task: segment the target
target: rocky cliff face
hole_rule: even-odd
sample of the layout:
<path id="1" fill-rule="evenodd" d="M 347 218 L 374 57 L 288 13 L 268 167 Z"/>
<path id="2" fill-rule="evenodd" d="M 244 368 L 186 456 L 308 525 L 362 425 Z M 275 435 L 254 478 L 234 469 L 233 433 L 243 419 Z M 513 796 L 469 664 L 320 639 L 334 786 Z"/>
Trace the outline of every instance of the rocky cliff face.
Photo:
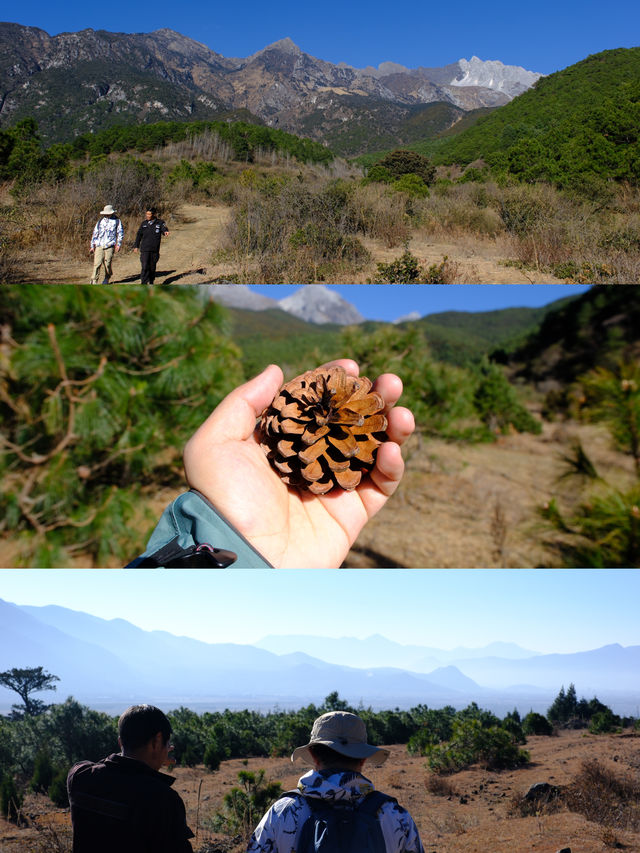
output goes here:
<path id="1" fill-rule="evenodd" d="M 502 105 L 541 76 L 497 62 L 483 62 L 475 57 L 438 69 L 421 68 L 412 70 L 394 63 L 384 63 L 377 68 L 357 69 L 342 63 L 337 65 L 307 55 L 289 39 L 283 39 L 244 59 L 226 58 L 195 41 L 165 28 L 148 34 L 128 34 L 89 30 L 52 36 L 37 28 L 0 23 L 0 123 L 4 125 L 33 114 L 46 140 L 63 139 L 85 130 L 97 130 L 119 121 L 207 118 L 243 108 L 265 123 L 296 133 L 304 123 L 304 134 L 321 141 L 337 109 L 342 123 L 359 119 L 364 112 L 381 111 L 388 124 L 382 130 L 392 136 L 398 133 L 401 111 L 440 102 L 465 110 Z"/>

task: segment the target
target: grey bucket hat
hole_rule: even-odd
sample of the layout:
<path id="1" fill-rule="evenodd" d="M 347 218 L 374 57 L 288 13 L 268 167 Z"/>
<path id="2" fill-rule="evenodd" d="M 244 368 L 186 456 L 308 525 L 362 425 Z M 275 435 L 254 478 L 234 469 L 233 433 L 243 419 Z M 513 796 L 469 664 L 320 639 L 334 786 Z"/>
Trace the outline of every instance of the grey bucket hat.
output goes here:
<path id="1" fill-rule="evenodd" d="M 367 734 L 365 724 L 357 715 L 342 711 L 332 711 L 324 714 L 314 721 L 309 744 L 297 747 L 291 755 L 292 762 L 298 759 L 304 760 L 307 764 L 313 764 L 313 759 L 309 750 L 310 746 L 322 744 L 347 757 L 358 759 L 373 759 L 373 764 L 382 764 L 389 756 L 388 750 L 367 744 Z"/>

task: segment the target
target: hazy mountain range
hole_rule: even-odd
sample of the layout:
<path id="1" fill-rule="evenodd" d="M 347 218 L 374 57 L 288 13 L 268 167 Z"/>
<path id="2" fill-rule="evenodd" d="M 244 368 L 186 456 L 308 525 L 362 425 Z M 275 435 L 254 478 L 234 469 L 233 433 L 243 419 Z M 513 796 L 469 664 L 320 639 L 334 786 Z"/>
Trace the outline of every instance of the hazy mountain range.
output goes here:
<path id="1" fill-rule="evenodd" d="M 467 111 L 502 105 L 534 84 L 542 74 L 474 57 L 437 68 L 421 67 L 413 69 L 388 61 L 375 68 L 356 69 L 344 63 L 333 64 L 308 55 L 287 37 L 245 58 L 228 58 L 191 39 L 166 28 L 142 35 L 89 30 L 50 36 L 42 29 L 0 22 L 0 122 L 3 126 L 25 116 L 35 117 L 46 140 L 68 140 L 78 132 L 96 131 L 116 124 L 200 119 L 243 114 L 272 126 L 322 141 L 340 153 L 357 153 L 382 147 L 380 141 L 387 138 L 387 146 L 406 142 L 426 129 L 443 130 L 456 123 Z"/>
<path id="2" fill-rule="evenodd" d="M 561 686 L 574 682 L 579 695 L 597 695 L 620 713 L 635 714 L 640 700 L 640 646 L 626 647 L 614 645 L 575 654 L 541 655 L 508 643 L 495 643 L 482 649 L 458 649 L 447 651 L 428 647 L 401 645 L 376 634 L 368 639 L 269 636 L 255 645 L 207 643 L 161 631 L 144 631 L 121 619 L 107 620 L 56 606 L 18 606 L 0 600 L 0 668 L 41 666 L 60 677 L 57 694 L 41 694 L 48 701 L 61 701 L 69 695 L 96 708 L 113 709 L 134 701 L 150 701 L 170 708 L 184 704 L 197 709 L 233 707 L 271 708 L 275 706 L 294 707 L 320 701 L 334 689 L 351 702 L 383 708 L 425 703 L 434 708 L 448 703 L 460 708 L 472 701 L 500 712 L 513 708 L 545 710 Z M 0 711 L 6 711 L 16 697 L 0 687 Z"/>

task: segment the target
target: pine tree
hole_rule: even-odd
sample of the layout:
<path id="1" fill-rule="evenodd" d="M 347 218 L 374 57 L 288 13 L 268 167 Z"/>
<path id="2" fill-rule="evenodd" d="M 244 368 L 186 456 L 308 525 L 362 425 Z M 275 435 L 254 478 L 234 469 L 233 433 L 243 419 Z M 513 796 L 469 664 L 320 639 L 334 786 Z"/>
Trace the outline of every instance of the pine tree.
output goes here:
<path id="1" fill-rule="evenodd" d="M 111 288 L 25 285 L 0 289 L 0 310 L 6 330 L 5 356 L 0 363 L 0 474 L 3 482 L 0 505 L 6 528 L 22 542 L 21 561 L 28 565 L 71 565 L 76 553 L 100 565 L 119 565 L 139 553 L 155 521 L 139 507 L 141 494 L 153 496 L 163 487 L 183 485 L 180 458 L 183 444 L 226 393 L 243 380 L 239 352 L 227 335 L 223 309 L 213 303 L 203 303 L 197 289 L 186 287 L 145 288 L 126 286 Z"/>

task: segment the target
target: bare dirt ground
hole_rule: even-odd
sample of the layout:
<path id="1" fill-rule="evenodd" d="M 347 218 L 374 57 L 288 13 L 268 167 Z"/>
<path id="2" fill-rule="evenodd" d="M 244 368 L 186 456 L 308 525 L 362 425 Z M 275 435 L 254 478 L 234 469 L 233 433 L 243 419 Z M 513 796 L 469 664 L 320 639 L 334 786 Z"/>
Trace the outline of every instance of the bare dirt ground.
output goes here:
<path id="1" fill-rule="evenodd" d="M 632 485 L 633 473 L 630 461 L 612 449 L 610 437 L 604 429 L 571 423 L 544 424 L 542 435 L 515 434 L 499 437 L 493 444 L 465 444 L 414 436 L 405 451 L 406 471 L 400 487 L 384 509 L 363 530 L 347 560 L 347 567 L 452 568 L 498 568 L 553 567 L 557 558 L 547 544 L 557 535 L 541 520 L 539 508 L 554 496 L 564 510 L 573 506 L 581 493 L 581 484 L 570 478 L 558 481 L 564 468 L 561 456 L 570 452 L 572 438 L 578 437 L 604 478 L 616 485 Z"/>
<path id="2" fill-rule="evenodd" d="M 225 246 L 225 229 L 230 213 L 229 207 L 184 204 L 166 219 L 171 235 L 163 240 L 155 284 L 205 284 L 233 273 L 235 267 L 229 262 L 213 262 L 214 253 Z M 424 266 L 441 263 L 445 256 L 459 269 L 456 278 L 460 283 L 563 283 L 551 275 L 508 267 L 501 263 L 511 256 L 509 241 L 505 238 L 480 240 L 470 236 L 443 239 L 418 236 L 411 241 L 410 248 Z M 91 257 L 87 254 L 86 261 L 51 253 L 42 256 L 32 252 L 24 257 L 25 275 L 29 281 L 54 284 L 86 284 L 91 276 Z M 112 283 L 127 283 L 139 281 L 140 269 L 139 255 L 130 248 L 135 234 L 126 234 L 124 248 L 114 258 Z M 377 262 L 389 262 L 403 253 L 401 246 L 388 250 L 380 240 L 363 239 L 373 258 L 366 270 L 341 283 L 364 283 L 375 276 Z"/>
<path id="3" fill-rule="evenodd" d="M 559 787 L 569 785 L 579 773 L 584 761 L 595 759 L 618 775 L 637 779 L 640 771 L 640 734 L 593 735 L 580 731 L 563 731 L 556 737 L 530 737 L 526 745 L 532 763 L 513 771 L 488 771 L 477 766 L 445 778 L 452 788 L 448 796 L 431 793 L 426 786 L 430 773 L 423 758 L 409 756 L 404 746 L 391 746 L 391 755 L 384 767 L 365 770 L 377 787 L 392 795 L 411 812 L 419 829 L 426 853 L 554 853 L 567 848 L 574 853 L 605 853 L 612 848 L 632 853 L 640 851 L 639 814 L 634 822 L 627 819 L 624 826 L 607 826 L 571 812 L 563 804 L 556 813 L 543 805 L 535 816 L 521 817 L 512 812 L 514 796 L 523 796 L 534 783 L 546 782 Z M 300 763 L 293 764 L 286 758 L 223 761 L 219 771 L 211 773 L 201 768 L 177 768 L 175 788 L 185 800 L 189 825 L 197 833 L 193 845 L 195 851 L 241 853 L 245 844 L 213 833 L 206 828 L 208 818 L 221 808 L 223 796 L 236 784 L 238 771 L 265 769 L 267 778 L 281 782 L 283 790 L 291 789 L 306 769 Z M 0 819 L 0 848 L 3 853 L 44 853 L 51 850 L 61 853 L 69 852 L 68 811 L 57 809 L 42 795 L 29 795 L 23 810 L 31 820 L 31 827 L 19 828 Z M 57 841 L 52 841 L 51 824 L 56 830 Z M 39 832 L 32 823 L 39 823 Z"/>

